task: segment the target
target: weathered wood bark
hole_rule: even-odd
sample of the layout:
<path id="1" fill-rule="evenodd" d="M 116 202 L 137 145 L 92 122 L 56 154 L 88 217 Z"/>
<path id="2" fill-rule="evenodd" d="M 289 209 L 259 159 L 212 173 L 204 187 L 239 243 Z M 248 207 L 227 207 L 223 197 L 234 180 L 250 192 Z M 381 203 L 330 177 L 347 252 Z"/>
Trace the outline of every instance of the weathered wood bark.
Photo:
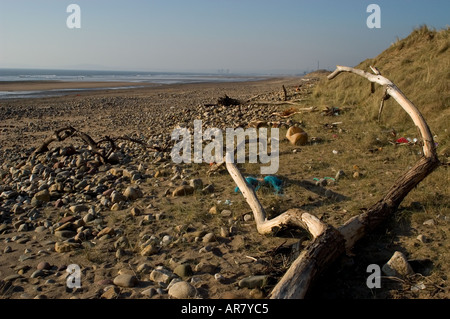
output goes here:
<path id="1" fill-rule="evenodd" d="M 396 211 L 399 205 L 412 189 L 415 187 L 435 169 L 439 166 L 439 160 L 423 157 L 409 170 L 400 177 L 393 185 L 384 197 L 365 212 L 352 218 L 339 228 L 339 230 L 346 240 L 346 247 L 347 251 L 351 250 L 355 243 L 377 227 L 391 214 Z"/>
<path id="2" fill-rule="evenodd" d="M 314 238 L 313 242 L 307 247 L 291 265 L 289 269 L 271 292 L 271 299 L 303 299 L 314 279 L 345 251 L 345 241 L 342 235 L 336 229 L 317 220 L 321 225 L 321 229 L 320 233 L 312 233 Z M 308 227 L 308 231 L 312 232 L 312 229 Z"/>
<path id="3" fill-rule="evenodd" d="M 304 297 L 317 275 L 327 268 L 343 253 L 352 249 L 356 242 L 376 228 L 391 214 L 396 211 L 400 204 L 410 191 L 439 166 L 438 160 L 432 135 L 428 126 L 420 112 L 392 82 L 382 76 L 376 68 L 372 68 L 374 75 L 354 68 L 338 66 L 336 70 L 327 77 L 331 80 L 343 72 L 350 72 L 364 77 L 373 83 L 379 84 L 385 87 L 384 99 L 391 95 L 409 115 L 419 130 L 423 143 L 423 157 L 409 170 L 400 177 L 388 191 L 384 197 L 365 212 L 349 220 L 343 225 L 337 229 L 321 223 L 316 220 L 313 227 L 307 221 L 315 220 L 308 214 L 292 209 L 269 221 L 265 217 L 264 210 L 253 191 L 246 183 L 235 166 L 227 165 L 229 171 L 238 186 L 246 188 L 243 194 L 253 211 L 259 232 L 267 233 L 275 227 L 286 226 L 300 226 L 304 224 L 314 238 L 312 242 L 298 258 L 294 261 L 289 269 L 272 291 L 270 297 L 274 299 L 281 299 L 290 298 L 295 299 Z"/>

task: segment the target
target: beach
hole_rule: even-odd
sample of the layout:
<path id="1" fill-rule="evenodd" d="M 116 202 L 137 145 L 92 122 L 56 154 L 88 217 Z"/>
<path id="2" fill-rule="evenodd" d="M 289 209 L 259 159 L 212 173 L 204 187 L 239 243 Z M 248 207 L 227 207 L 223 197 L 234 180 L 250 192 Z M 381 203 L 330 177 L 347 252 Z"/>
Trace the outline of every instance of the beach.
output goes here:
<path id="1" fill-rule="evenodd" d="M 167 299 L 177 295 L 169 284 L 173 279 L 193 286 L 196 294 L 183 296 L 207 299 L 230 298 L 263 298 L 266 293 L 260 284 L 254 287 L 254 273 L 273 273 L 275 255 L 264 257 L 258 263 L 248 257 L 247 244 L 268 250 L 287 242 L 284 238 L 266 238 L 252 229 L 252 217 L 240 202 L 243 198 L 231 196 L 235 187 L 223 170 L 210 176 L 210 164 L 176 164 L 170 158 L 171 132 L 178 126 L 190 127 L 195 119 L 202 120 L 205 127 L 248 127 L 252 121 L 269 119 L 281 106 L 253 104 L 249 101 L 279 102 L 282 97 L 282 84 L 293 88 L 304 82 L 301 78 L 273 78 L 268 80 L 233 83 L 209 83 L 162 85 L 128 89 L 85 91 L 54 97 L 8 100 L 0 101 L 0 175 L 2 182 L 0 189 L 0 242 L 0 296 L 14 299 L 113 299 L 120 298 L 143 299 Z M 44 153 L 34 154 L 37 148 L 56 131 L 69 126 L 97 141 L 105 138 L 133 138 L 115 141 L 117 161 L 98 166 L 99 158 L 77 137 L 52 142 Z M 81 287 L 68 285 L 68 266 L 78 265 L 81 272 Z M 216 101 L 225 95 L 242 101 L 242 106 L 219 106 Z M 34 87 L 59 88 L 75 85 L 59 83 L 36 83 Z M 175 193 L 187 185 L 195 185 L 195 192 L 189 196 Z M 29 84 L 16 84 L 15 89 L 30 89 Z M 146 144 L 144 148 L 133 140 Z M 297 241 L 291 238 L 288 243 L 293 244 Z"/>
<path id="2" fill-rule="evenodd" d="M 375 202 L 390 187 L 393 177 L 403 173 L 404 167 L 394 159 L 420 156 L 420 145 L 396 146 L 390 132 L 384 132 L 372 121 L 361 124 L 358 107 L 324 105 L 311 97 L 317 84 L 328 74 L 321 72 L 301 77 L 277 77 L 258 81 L 156 85 L 113 90 L 103 87 L 74 92 L 63 92 L 61 96 L 0 100 L 0 289 L 1 299 L 265 299 L 301 252 L 314 241 L 303 228 L 280 229 L 269 235 L 258 233 L 254 214 L 224 165 L 212 162 L 175 162 L 171 152 L 178 141 L 172 134 L 185 127 L 192 135 L 195 121 L 200 121 L 202 134 L 206 134 L 208 128 L 226 129 L 279 128 L 279 170 L 272 175 L 281 182 L 281 189 L 262 182 L 265 177 L 260 168 L 268 164 L 244 162 L 237 165 L 244 176 L 259 179 L 256 193 L 270 219 L 294 208 L 298 208 L 337 228 Z M 311 299 L 373 298 L 373 290 L 366 285 L 368 264 L 382 265 L 390 259 L 397 244 L 416 252 L 418 262 L 412 263 L 417 276 L 430 273 L 428 260 L 446 260 L 439 242 L 445 234 L 445 216 L 433 220 L 425 214 L 413 224 L 419 234 L 395 237 L 405 227 L 401 221 L 370 233 L 351 256 L 343 256 L 312 288 L 308 295 Z M 377 298 L 431 297 L 440 298 L 446 295 L 445 289 L 432 290 L 431 284 L 417 290 L 404 289 L 396 282 L 383 279 L 382 288 L 377 290 Z M 294 144 L 287 137 L 288 129 L 295 126 L 307 132 L 307 143 Z M 424 210 L 416 194 L 405 201 L 406 209 Z M 361 139 L 360 133 L 362 125 L 380 139 Z M 444 267 L 427 278 L 439 283 L 447 271 Z M 213 144 L 203 136 L 202 147 L 204 151 Z M 436 184 L 439 177 L 435 173 L 429 181 Z M 69 273 L 74 270 L 80 284 Z M 373 147 L 383 139 L 383 147 Z"/>
<path id="3" fill-rule="evenodd" d="M 95 90 L 72 92 L 55 97 L 15 99 L 0 101 L 0 120 L 1 142 L 3 147 L 12 146 L 34 146 L 41 141 L 43 137 L 67 125 L 73 126 L 94 136 L 108 134 L 115 134 L 119 131 L 128 134 L 153 132 L 157 134 L 173 129 L 167 123 L 161 120 L 161 116 L 172 112 L 175 117 L 182 117 L 184 110 L 206 104 L 215 103 L 218 98 L 226 94 L 237 99 L 247 100 L 255 96 L 281 90 L 281 86 L 285 83 L 299 83 L 299 78 L 275 78 L 267 80 L 229 83 L 206 83 L 165 85 L 149 84 L 142 84 L 141 88 L 115 90 L 101 89 L 112 85 L 111 83 L 47 82 L 41 82 L 33 83 L 29 82 L 0 84 L 1 90 L 14 90 L 18 91 L 37 90 L 50 90 L 95 88 Z M 137 83 L 121 83 L 121 87 L 134 86 Z M 178 124 L 172 121 L 172 125 Z"/>
<path id="4" fill-rule="evenodd" d="M 80 81 L 76 82 L 54 81 L 0 81 L 0 91 L 16 92 L 19 91 L 39 91 L 50 90 L 54 91 L 59 90 L 66 90 L 70 89 L 74 90 L 79 89 L 99 89 L 103 88 L 126 87 L 144 87 L 153 85 L 148 83 L 128 82 L 112 82 L 114 81 L 104 82 L 98 81 L 94 82 Z"/>

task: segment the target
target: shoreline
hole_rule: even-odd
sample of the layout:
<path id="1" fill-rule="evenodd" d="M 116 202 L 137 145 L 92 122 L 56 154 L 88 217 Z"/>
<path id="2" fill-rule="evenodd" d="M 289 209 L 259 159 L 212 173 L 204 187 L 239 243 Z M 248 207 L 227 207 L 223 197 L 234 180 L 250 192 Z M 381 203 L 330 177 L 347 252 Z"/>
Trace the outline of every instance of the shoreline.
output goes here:
<path id="1" fill-rule="evenodd" d="M 0 81 L 0 91 L 9 92 L 32 91 L 48 91 L 55 90 L 78 89 L 84 89 L 122 87 L 144 87 L 156 85 L 154 83 L 132 82 L 104 82 L 106 81 L 98 82 L 91 81 L 93 82 L 59 81 Z"/>
<path id="2" fill-rule="evenodd" d="M 93 136 L 108 134 L 116 135 L 118 130 L 125 134 L 131 134 L 137 131 L 160 133 L 165 131 L 168 125 L 174 125 L 172 115 L 179 117 L 179 121 L 183 121 L 184 113 L 196 109 L 200 105 L 215 103 L 219 97 L 226 95 L 244 101 L 256 96 L 265 96 L 268 92 L 282 91 L 282 85 L 293 85 L 301 82 L 301 77 L 280 77 L 263 79 L 256 81 L 226 82 L 213 82 L 164 84 L 143 85 L 139 87 L 133 86 L 116 89 L 101 87 L 102 83 L 94 83 L 92 89 L 48 91 L 21 97 L 17 95 L 0 99 L 0 139 L 1 149 L 11 147 L 35 146 L 56 129 L 70 125 L 85 131 Z M 85 85 L 86 83 L 75 83 L 46 82 L 47 87 L 55 89 L 55 85 Z M 17 84 L 19 89 L 23 84 Z"/>
<path id="3" fill-rule="evenodd" d="M 299 79 L 302 77 L 263 77 L 254 80 L 230 81 L 211 81 L 164 83 L 136 82 L 89 82 L 57 81 L 0 81 L 0 101 L 27 100 L 35 100 L 68 96 L 73 95 L 103 95 L 130 94 L 145 94 L 154 90 L 178 89 L 183 88 L 190 90 L 194 87 L 202 89 L 206 87 L 214 88 L 218 86 L 233 87 L 237 85 L 242 86 L 252 85 L 256 83 L 262 84 L 284 80 Z"/>
<path id="4" fill-rule="evenodd" d="M 54 81 L 50 80 L 24 81 L 0 81 L 0 100 L 31 99 L 48 98 L 68 95 L 73 94 L 100 93 L 115 92 L 119 91 L 129 92 L 133 90 L 160 88 L 168 88 L 189 85 L 199 85 L 242 84 L 252 83 L 276 80 L 282 77 L 262 77 L 253 80 L 213 81 L 192 81 L 169 83 L 147 82 L 125 82 L 103 81 L 91 81 L 87 82 L 77 81 Z"/>

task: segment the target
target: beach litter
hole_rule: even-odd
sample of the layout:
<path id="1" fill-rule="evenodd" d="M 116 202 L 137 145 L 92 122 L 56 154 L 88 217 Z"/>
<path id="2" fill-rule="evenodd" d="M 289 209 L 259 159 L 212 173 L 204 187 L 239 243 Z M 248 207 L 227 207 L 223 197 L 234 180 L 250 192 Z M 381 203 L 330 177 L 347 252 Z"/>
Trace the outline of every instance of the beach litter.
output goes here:
<path id="1" fill-rule="evenodd" d="M 262 185 L 263 186 L 268 186 L 274 189 L 276 194 L 278 194 L 282 192 L 283 181 L 277 177 L 275 176 L 267 176 L 262 179 L 260 179 L 252 177 L 246 177 L 245 179 L 248 184 L 256 191 L 260 189 Z M 236 193 L 240 192 L 239 187 L 235 187 L 235 193 Z"/>
<path id="2" fill-rule="evenodd" d="M 308 141 L 308 135 L 304 130 L 299 127 L 294 126 L 289 128 L 286 134 L 286 138 L 289 140 L 292 145 L 306 145 Z"/>
<path id="3" fill-rule="evenodd" d="M 396 140 L 396 144 L 416 144 L 418 141 L 418 139 L 416 138 L 413 139 L 409 138 L 402 137 Z"/>

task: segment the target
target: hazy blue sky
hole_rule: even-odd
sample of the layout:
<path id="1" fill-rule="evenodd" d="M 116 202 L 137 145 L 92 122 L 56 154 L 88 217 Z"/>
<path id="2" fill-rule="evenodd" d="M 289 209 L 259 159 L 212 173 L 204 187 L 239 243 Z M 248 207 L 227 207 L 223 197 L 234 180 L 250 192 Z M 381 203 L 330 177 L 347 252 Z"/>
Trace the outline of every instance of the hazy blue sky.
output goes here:
<path id="1" fill-rule="evenodd" d="M 319 60 L 321 68 L 332 68 L 337 64 L 353 66 L 367 58 L 376 56 L 399 37 L 404 39 L 415 27 L 425 24 L 440 29 L 450 25 L 450 0 L 370 0 L 309 0 L 145 0 L 0 0 L 0 67 L 47 68 L 82 68 L 124 70 L 187 71 L 215 71 L 219 69 L 228 69 L 232 72 L 286 72 L 291 73 L 315 69 Z M 381 29 L 369 29 L 365 23 L 369 14 L 365 11 L 370 3 L 378 4 L 381 9 Z M 66 11 L 67 6 L 74 3 L 81 7 L 81 29 L 69 29 L 65 23 L 69 15 Z"/>

